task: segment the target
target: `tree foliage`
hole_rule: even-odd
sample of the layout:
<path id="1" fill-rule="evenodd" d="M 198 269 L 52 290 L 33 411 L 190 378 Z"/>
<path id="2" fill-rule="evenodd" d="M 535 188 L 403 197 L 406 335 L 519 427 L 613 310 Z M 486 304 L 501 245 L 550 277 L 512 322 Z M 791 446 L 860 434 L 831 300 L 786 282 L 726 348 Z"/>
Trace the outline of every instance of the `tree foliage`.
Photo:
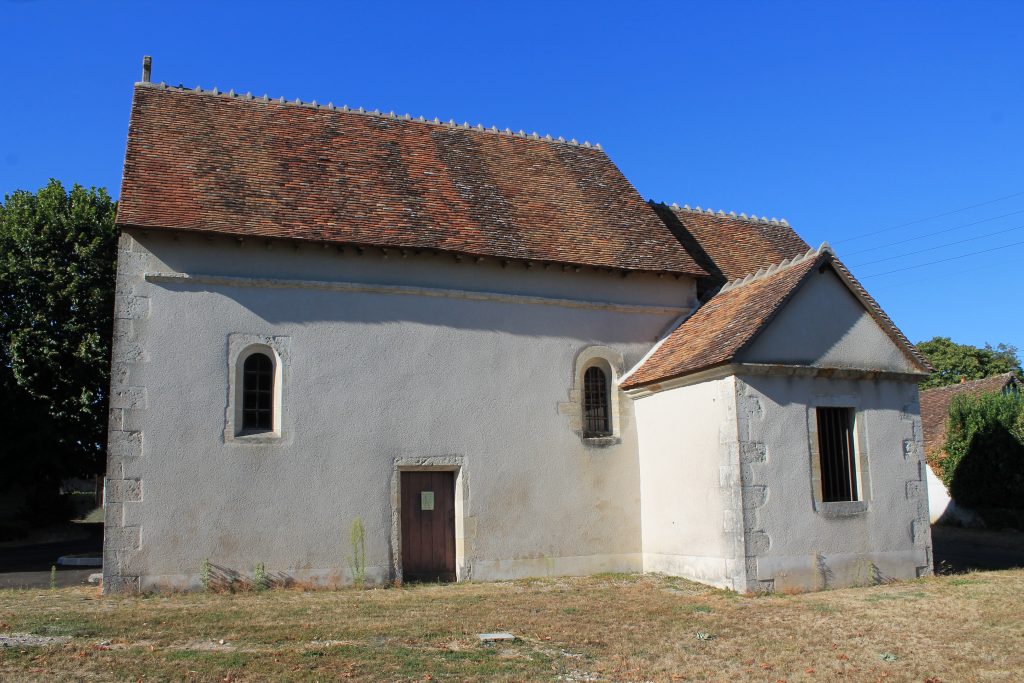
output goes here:
<path id="1" fill-rule="evenodd" d="M 985 508 L 1024 509 L 1024 397 L 1017 392 L 984 394 L 979 396 L 959 395 L 951 402 L 945 449 L 946 457 L 941 460 L 943 478 L 954 500 L 968 507 Z"/>
<path id="2" fill-rule="evenodd" d="M 1021 363 L 1015 347 L 1000 343 L 994 347 L 988 344 L 982 348 L 965 344 L 957 344 L 947 337 L 936 337 L 928 341 L 918 343 L 916 347 L 927 359 L 934 369 L 934 373 L 920 386 L 923 389 L 959 383 L 962 379 L 973 380 L 1014 371 L 1018 377 L 1022 377 Z"/>
<path id="3" fill-rule="evenodd" d="M 27 503 L 56 491 L 56 482 L 63 478 L 102 472 L 103 465 L 116 254 L 115 203 L 103 189 L 86 189 L 76 184 L 69 192 L 55 179 L 36 193 L 16 191 L 0 203 L 0 424 L 6 443 L 0 454 L 0 495 Z"/>

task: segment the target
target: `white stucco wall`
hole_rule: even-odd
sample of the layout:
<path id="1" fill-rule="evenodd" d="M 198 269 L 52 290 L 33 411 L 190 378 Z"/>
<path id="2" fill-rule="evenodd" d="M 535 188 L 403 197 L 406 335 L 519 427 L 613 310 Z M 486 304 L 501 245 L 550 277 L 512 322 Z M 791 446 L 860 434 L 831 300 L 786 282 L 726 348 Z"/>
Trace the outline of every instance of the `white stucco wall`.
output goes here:
<path id="1" fill-rule="evenodd" d="M 925 472 L 928 469 L 923 461 L 916 383 L 890 380 L 837 380 L 820 377 L 774 376 L 737 376 L 737 406 L 741 421 L 741 437 L 763 444 L 764 460 L 744 468 L 745 528 L 748 537 L 759 540 L 752 544 L 748 541 L 748 572 L 756 575 L 757 585 L 778 590 L 789 588 L 810 589 L 870 583 L 886 578 L 911 578 L 931 571 L 931 547 Z M 812 421 L 815 419 L 814 404 L 855 407 L 863 506 L 816 502 L 812 482 Z M 748 576 L 748 581 L 753 588 L 755 576 Z"/>
<path id="2" fill-rule="evenodd" d="M 812 274 L 765 331 L 760 334 L 742 356 L 741 361 L 752 363 L 776 363 L 835 368 L 852 368 L 894 372 L 917 372 L 910 361 L 830 268 Z"/>
<path id="3" fill-rule="evenodd" d="M 939 521 L 951 506 L 952 500 L 942 480 L 929 468 L 926 471 L 926 477 L 929 505 L 929 517 L 931 522 L 935 523 Z"/>
<path id="4" fill-rule="evenodd" d="M 249 240 L 239 245 L 228 239 L 131 233 L 123 235 L 119 267 L 104 577 L 108 589 L 196 584 L 202 561 L 247 574 L 260 561 L 272 572 L 317 581 L 346 580 L 349 523 L 357 516 L 365 520 L 369 575 L 380 580 L 393 576 L 396 466 L 434 465 L 459 468 L 459 576 L 486 579 L 546 574 L 641 570 L 640 479 L 632 401 L 621 400 L 619 443 L 598 448 L 584 445 L 564 407 L 572 402 L 576 356 L 595 344 L 615 350 L 626 367 L 637 361 L 695 295 L 692 280 L 555 268 L 454 260 L 451 256 L 366 253 Z M 225 439 L 231 335 L 262 338 L 285 349 L 282 438 L 261 444 Z M 278 279 L 275 284 L 223 280 L 155 281 L 147 273 Z M 432 294 L 324 287 L 336 283 L 429 287 Z M 557 298 L 570 303 L 541 302 L 509 296 Z M 497 293 L 503 296 L 454 296 L 449 293 Z M 287 287 L 280 280 L 307 282 Z"/>
<path id="5" fill-rule="evenodd" d="M 727 522 L 732 516 L 736 503 L 734 450 L 729 447 L 737 440 L 734 400 L 734 377 L 720 379 L 654 394 L 636 401 L 634 408 L 639 433 L 642 531 L 644 571 L 683 576 L 722 587 L 733 588 L 736 552 L 734 530 Z"/>

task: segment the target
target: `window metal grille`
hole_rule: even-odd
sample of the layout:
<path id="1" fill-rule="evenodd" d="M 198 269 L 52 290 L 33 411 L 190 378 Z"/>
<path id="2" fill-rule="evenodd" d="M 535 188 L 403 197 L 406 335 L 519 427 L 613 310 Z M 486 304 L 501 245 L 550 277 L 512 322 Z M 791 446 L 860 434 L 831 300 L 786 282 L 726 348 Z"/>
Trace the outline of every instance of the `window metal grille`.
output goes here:
<path id="1" fill-rule="evenodd" d="M 273 429 L 273 385 L 274 379 L 273 364 L 270 358 L 262 353 L 255 353 L 246 358 L 243 368 L 243 429 L 249 431 L 268 431 Z"/>
<path id="2" fill-rule="evenodd" d="M 854 434 L 854 412 L 851 408 L 819 407 L 817 411 L 817 423 L 821 481 L 823 502 L 859 501 L 856 467 L 856 454 Z"/>
<path id="3" fill-rule="evenodd" d="M 598 437 L 611 436 L 608 382 L 605 372 L 597 367 L 590 367 L 585 372 L 583 385 L 583 403 L 584 437 Z"/>

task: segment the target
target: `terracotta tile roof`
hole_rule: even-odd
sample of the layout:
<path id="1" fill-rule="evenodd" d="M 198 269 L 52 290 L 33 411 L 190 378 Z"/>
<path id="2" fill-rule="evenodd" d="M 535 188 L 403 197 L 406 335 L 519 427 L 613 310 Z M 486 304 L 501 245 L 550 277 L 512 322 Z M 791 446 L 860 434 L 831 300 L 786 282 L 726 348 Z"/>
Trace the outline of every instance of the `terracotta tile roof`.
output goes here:
<path id="1" fill-rule="evenodd" d="M 925 451 L 934 470 L 934 461 L 941 458 L 945 439 L 949 408 L 954 397 L 960 395 L 978 396 L 1002 391 L 1008 384 L 1019 383 L 1013 373 L 1004 373 L 995 376 L 924 390 L 920 394 L 920 406 L 922 433 Z"/>
<path id="2" fill-rule="evenodd" d="M 785 259 L 780 263 L 747 275 L 745 279 L 731 281 L 665 338 L 621 383 L 622 389 L 629 389 L 690 374 L 732 362 L 772 320 L 814 269 L 826 266 L 831 267 L 857 297 L 891 339 L 907 353 L 925 373 L 931 369 L 925 360 L 825 244 L 815 250 L 810 250 L 795 260 Z"/>
<path id="3" fill-rule="evenodd" d="M 739 278 L 787 259 L 792 259 L 806 253 L 810 247 L 785 221 L 706 210 L 662 204 L 653 204 L 654 209 L 695 260 L 710 275 L 698 283 L 698 295 L 702 298 L 728 281 Z"/>
<path id="4" fill-rule="evenodd" d="M 118 219 L 118 225 L 415 249 L 612 268 L 700 275 L 705 274 L 599 146 L 551 141 L 535 135 L 471 128 L 392 115 L 367 114 L 339 108 L 190 90 L 146 83 L 135 88 Z"/>
<path id="5" fill-rule="evenodd" d="M 778 269 L 773 273 L 715 295 L 669 335 L 651 355 L 622 382 L 622 388 L 627 389 L 688 374 L 728 363 L 745 347 L 778 311 L 808 273 L 812 271 L 823 257 L 805 259 L 796 265 Z"/>

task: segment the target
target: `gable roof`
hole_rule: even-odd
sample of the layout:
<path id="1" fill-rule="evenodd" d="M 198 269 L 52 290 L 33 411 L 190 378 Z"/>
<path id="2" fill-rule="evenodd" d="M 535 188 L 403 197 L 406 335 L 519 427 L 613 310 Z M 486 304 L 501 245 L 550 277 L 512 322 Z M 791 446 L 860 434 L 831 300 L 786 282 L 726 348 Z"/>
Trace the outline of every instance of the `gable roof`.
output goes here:
<path id="1" fill-rule="evenodd" d="M 768 325 L 815 269 L 830 267 L 886 333 L 925 374 L 931 369 L 924 359 L 833 253 L 826 243 L 792 261 L 787 260 L 739 280 L 731 281 L 659 343 L 650 354 L 622 378 L 621 388 L 630 389 L 691 374 L 732 362 Z"/>
<path id="2" fill-rule="evenodd" d="M 561 142 L 521 133 L 339 108 L 181 88 L 145 82 L 136 84 L 117 222 L 119 226 L 218 233 L 241 237 L 280 238 L 372 246 L 433 250 L 506 259 L 531 260 L 619 269 L 701 275 L 705 274 L 599 146 Z"/>
<path id="3" fill-rule="evenodd" d="M 978 396 L 1002 391 L 1007 385 L 1015 384 L 1019 386 L 1020 382 L 1013 373 L 1005 373 L 989 377 L 920 391 L 920 407 L 922 434 L 926 454 L 937 456 L 945 442 L 947 422 L 950 406 L 954 397 L 960 395 Z"/>
<path id="4" fill-rule="evenodd" d="M 707 209 L 652 203 L 652 207 L 695 260 L 709 274 L 698 283 L 698 296 L 704 298 L 709 291 L 716 290 L 730 280 L 736 279 L 787 259 L 794 259 L 806 253 L 811 248 L 790 226 L 785 220 L 751 217 Z"/>

